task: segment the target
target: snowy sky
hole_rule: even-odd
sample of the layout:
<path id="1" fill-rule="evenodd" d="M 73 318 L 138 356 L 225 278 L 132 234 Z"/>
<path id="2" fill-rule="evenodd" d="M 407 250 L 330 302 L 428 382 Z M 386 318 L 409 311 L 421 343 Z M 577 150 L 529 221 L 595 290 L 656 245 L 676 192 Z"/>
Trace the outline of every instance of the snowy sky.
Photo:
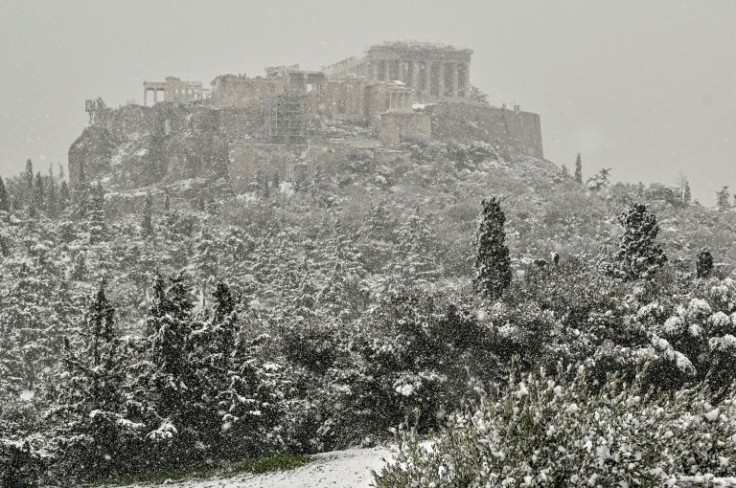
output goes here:
<path id="1" fill-rule="evenodd" d="M 83 100 L 100 96 L 112 107 L 133 100 L 142 102 L 142 80 L 161 80 L 168 75 L 209 83 L 218 73 L 262 74 L 264 66 L 297 63 L 313 69 L 362 51 L 371 44 L 387 40 L 435 41 L 474 49 L 471 81 L 488 94 L 492 104 L 516 104 L 541 115 L 546 158 L 573 167 L 576 153 L 582 151 L 586 176 L 602 167 L 610 167 L 615 180 L 675 183 L 680 172 L 689 177 L 695 198 L 712 205 L 714 192 L 726 183 L 736 190 L 736 0 L 680 1 L 658 0 L 307 0 L 209 1 L 1 0 L 0 7 L 0 137 L 0 176 L 20 172 L 28 156 L 40 170 L 52 162 L 66 162 L 68 148 L 87 122 Z"/>

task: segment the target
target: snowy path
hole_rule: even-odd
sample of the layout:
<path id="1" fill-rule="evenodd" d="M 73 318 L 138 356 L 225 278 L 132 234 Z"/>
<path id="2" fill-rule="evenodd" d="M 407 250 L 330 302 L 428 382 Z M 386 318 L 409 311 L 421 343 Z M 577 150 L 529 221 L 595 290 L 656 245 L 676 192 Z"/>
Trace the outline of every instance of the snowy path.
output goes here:
<path id="1" fill-rule="evenodd" d="M 313 461 L 306 465 L 292 470 L 256 475 L 249 474 L 223 478 L 215 478 L 204 480 L 174 482 L 163 485 L 136 485 L 137 488 L 147 488 L 153 486 L 161 488 L 161 486 L 181 488 L 367 488 L 371 487 L 372 477 L 369 470 L 373 469 L 378 470 L 383 464 L 382 458 L 388 458 L 391 454 L 387 448 L 378 447 L 369 449 L 351 449 L 320 454 L 313 456 Z"/>

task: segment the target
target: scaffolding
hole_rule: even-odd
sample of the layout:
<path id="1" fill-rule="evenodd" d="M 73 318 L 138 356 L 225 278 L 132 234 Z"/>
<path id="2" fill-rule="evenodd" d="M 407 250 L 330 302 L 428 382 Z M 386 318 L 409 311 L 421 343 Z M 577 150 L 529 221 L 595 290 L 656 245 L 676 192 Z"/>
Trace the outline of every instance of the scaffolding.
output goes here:
<path id="1" fill-rule="evenodd" d="M 265 127 L 265 133 L 269 140 L 274 143 L 297 144 L 302 144 L 306 142 L 307 138 L 307 98 L 304 94 L 294 93 L 276 95 L 268 104 L 266 108 Z"/>

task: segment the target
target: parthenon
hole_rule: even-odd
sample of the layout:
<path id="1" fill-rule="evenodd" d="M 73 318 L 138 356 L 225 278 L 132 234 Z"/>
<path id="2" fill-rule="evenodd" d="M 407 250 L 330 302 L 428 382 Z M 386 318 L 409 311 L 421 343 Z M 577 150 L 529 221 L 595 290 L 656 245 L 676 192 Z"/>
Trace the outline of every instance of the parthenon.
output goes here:
<path id="1" fill-rule="evenodd" d="M 414 42 L 388 42 L 368 48 L 363 56 L 349 58 L 324 68 L 326 75 L 331 79 L 352 78 L 364 79 L 373 82 L 400 82 L 411 88 L 416 102 L 460 101 L 467 98 L 470 92 L 470 63 L 472 50 L 430 43 Z"/>

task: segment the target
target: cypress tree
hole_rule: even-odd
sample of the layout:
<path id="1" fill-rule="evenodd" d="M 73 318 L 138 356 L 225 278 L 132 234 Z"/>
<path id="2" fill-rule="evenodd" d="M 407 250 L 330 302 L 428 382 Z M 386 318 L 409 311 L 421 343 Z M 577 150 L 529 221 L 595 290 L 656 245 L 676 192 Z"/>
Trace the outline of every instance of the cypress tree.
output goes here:
<path id="1" fill-rule="evenodd" d="M 0 176 L 0 211 L 5 212 L 10 212 L 10 201 L 4 182 Z"/>
<path id="2" fill-rule="evenodd" d="M 33 189 L 33 182 L 34 174 L 32 161 L 29 157 L 26 162 L 26 167 L 24 176 L 26 181 L 27 191 L 28 198 L 31 198 L 32 193 Z"/>
<path id="3" fill-rule="evenodd" d="M 578 153 L 576 158 L 575 171 L 575 181 L 580 184 L 584 183 L 583 182 L 582 169 L 582 160 L 581 153 Z"/>
<path id="4" fill-rule="evenodd" d="M 731 208 L 730 201 L 729 202 L 730 197 L 728 189 L 728 186 L 723 186 L 721 190 L 716 193 L 716 197 L 717 207 L 720 212 L 725 212 Z"/>
<path id="5" fill-rule="evenodd" d="M 707 250 L 703 250 L 697 255 L 696 270 L 696 274 L 698 278 L 705 278 L 709 277 L 712 273 L 713 267 L 713 257 L 711 253 Z"/>
<path id="6" fill-rule="evenodd" d="M 692 199 L 690 186 L 688 181 L 685 181 L 684 185 L 683 194 L 683 202 L 685 206 L 689 205 Z"/>
<path id="7" fill-rule="evenodd" d="M 506 218 L 497 199 L 493 198 L 482 200 L 482 213 L 476 237 L 477 254 L 476 255 L 474 284 L 479 293 L 486 298 L 493 300 L 500 298 L 503 292 L 511 284 L 512 274 L 509 251 L 505 243 L 505 232 L 504 227 Z"/>
<path id="8" fill-rule="evenodd" d="M 622 235 L 617 256 L 618 270 L 625 279 L 632 280 L 651 278 L 657 270 L 666 263 L 667 258 L 662 247 L 656 240 L 659 229 L 656 218 L 653 214 L 649 213 L 645 205 L 636 202 L 629 210 L 622 213 L 619 217 L 619 222 L 624 228 L 624 234 Z"/>

